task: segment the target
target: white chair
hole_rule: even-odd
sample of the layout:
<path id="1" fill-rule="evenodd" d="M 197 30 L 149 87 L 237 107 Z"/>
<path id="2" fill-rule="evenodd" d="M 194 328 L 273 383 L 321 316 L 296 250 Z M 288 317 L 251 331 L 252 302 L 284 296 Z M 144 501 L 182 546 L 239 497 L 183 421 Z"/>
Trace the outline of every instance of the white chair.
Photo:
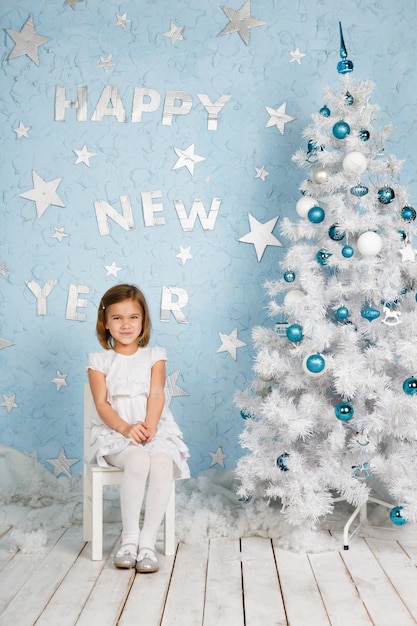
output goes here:
<path id="1" fill-rule="evenodd" d="M 103 468 L 88 461 L 90 436 L 90 422 L 93 405 L 93 400 L 89 385 L 84 385 L 84 461 L 83 484 L 83 538 L 85 542 L 92 541 L 92 560 L 102 560 L 103 540 L 103 487 L 107 485 L 120 485 L 124 471 L 115 467 L 109 467 Z M 164 518 L 164 555 L 173 555 L 176 549 L 175 532 L 175 481 L 174 479 L 171 495 Z"/>

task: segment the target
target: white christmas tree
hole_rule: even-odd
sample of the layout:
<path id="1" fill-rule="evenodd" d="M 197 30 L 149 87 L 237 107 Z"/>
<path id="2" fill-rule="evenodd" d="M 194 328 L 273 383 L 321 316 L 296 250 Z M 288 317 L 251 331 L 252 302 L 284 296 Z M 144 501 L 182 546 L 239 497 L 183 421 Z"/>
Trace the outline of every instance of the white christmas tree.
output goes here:
<path id="1" fill-rule="evenodd" d="M 372 82 L 355 82 L 352 77 L 353 64 L 348 58 L 340 25 L 339 89 L 324 91 L 324 106 L 312 116 L 313 123 L 303 133 L 308 148 L 293 155 L 293 161 L 307 173 L 300 187 L 302 194 L 295 207 L 295 220 L 283 218 L 282 233 L 291 244 L 281 264 L 280 276 L 266 284 L 270 299 L 269 314 L 276 321 L 275 328 L 254 327 L 253 341 L 257 351 L 254 366 L 256 377 L 249 388 L 234 397 L 246 424 L 240 440 L 246 452 L 238 462 L 236 472 L 240 484 L 238 492 L 242 499 L 261 497 L 282 502 L 282 512 L 291 524 L 315 524 L 320 517 L 332 512 L 337 497 L 360 509 L 374 497 L 374 485 L 382 484 L 391 502 L 381 502 L 389 507 L 391 520 L 398 525 L 417 520 L 417 306 L 416 302 L 417 266 L 412 241 L 416 211 L 410 206 L 406 188 L 399 183 L 401 162 L 384 151 L 384 144 L 392 129 L 374 126 L 378 107 L 369 102 L 374 86 Z"/>

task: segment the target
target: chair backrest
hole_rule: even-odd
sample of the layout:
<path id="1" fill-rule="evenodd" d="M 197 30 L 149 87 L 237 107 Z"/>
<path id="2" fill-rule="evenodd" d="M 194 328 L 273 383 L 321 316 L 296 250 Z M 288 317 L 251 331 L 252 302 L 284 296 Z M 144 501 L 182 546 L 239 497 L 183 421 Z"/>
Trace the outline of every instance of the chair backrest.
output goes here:
<path id="1" fill-rule="evenodd" d="M 91 392 L 90 386 L 88 383 L 84 385 L 84 404 L 83 408 L 84 418 L 84 429 L 83 427 L 84 444 L 83 448 L 84 452 L 84 459 L 88 459 L 90 451 L 90 441 L 91 419 L 91 415 L 93 407 L 93 398 Z"/>

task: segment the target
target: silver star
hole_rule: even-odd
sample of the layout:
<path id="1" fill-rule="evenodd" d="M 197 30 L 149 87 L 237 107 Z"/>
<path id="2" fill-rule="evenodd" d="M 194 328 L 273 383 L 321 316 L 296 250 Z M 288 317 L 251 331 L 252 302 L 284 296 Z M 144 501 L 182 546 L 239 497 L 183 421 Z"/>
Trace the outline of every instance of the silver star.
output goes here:
<path id="1" fill-rule="evenodd" d="M 79 150 L 74 149 L 73 151 L 77 156 L 77 160 L 76 158 L 75 164 L 83 163 L 87 165 L 88 167 L 90 166 L 89 159 L 96 155 L 96 153 L 90 152 L 88 150 L 86 144 L 84 144 L 83 149 Z"/>
<path id="2" fill-rule="evenodd" d="M 182 389 L 178 386 L 177 386 L 176 382 L 180 374 L 180 370 L 178 370 L 168 376 L 167 377 L 165 387 L 165 394 L 167 406 L 169 405 L 173 397 L 189 396 L 189 394 Z"/>
<path id="3" fill-rule="evenodd" d="M 194 144 L 191 144 L 187 149 L 183 150 L 176 148 L 175 147 L 175 151 L 179 157 L 178 162 L 174 165 L 173 170 L 175 170 L 185 166 L 193 176 L 194 172 L 194 167 L 196 163 L 205 160 L 205 158 L 194 154 Z"/>
<path id="4" fill-rule="evenodd" d="M 64 227 L 54 227 L 54 234 L 50 237 L 55 238 L 57 238 L 60 243 L 61 243 L 63 238 L 68 236 L 69 235 L 64 232 Z"/>
<path id="5" fill-rule="evenodd" d="M 6 265 L 2 262 L 1 264 L 0 262 L 0 275 L 3 275 L 1 276 L 6 277 L 6 275 L 9 270 Z"/>
<path id="6" fill-rule="evenodd" d="M 255 246 L 258 262 L 260 261 L 266 248 L 268 245 L 275 246 L 284 246 L 272 233 L 276 223 L 279 218 L 277 217 L 274 218 L 265 223 L 260 222 L 250 214 L 248 214 L 250 226 L 250 232 L 238 240 L 241 242 L 251 243 Z"/>
<path id="7" fill-rule="evenodd" d="M 63 387 L 68 386 L 67 382 L 66 381 L 67 374 L 61 374 L 58 370 L 55 378 L 50 381 L 55 384 L 56 384 L 57 390 L 58 391 Z"/>
<path id="8" fill-rule="evenodd" d="M 125 13 L 122 15 L 115 13 L 117 21 L 115 25 L 118 26 L 122 26 L 123 30 L 125 30 L 127 25 L 127 24 L 131 22 L 131 20 L 127 18 L 127 14 Z"/>
<path id="9" fill-rule="evenodd" d="M 237 338 L 238 329 L 236 326 L 235 329 L 228 335 L 220 332 L 218 333 L 221 340 L 222 344 L 215 353 L 228 352 L 232 358 L 236 361 L 238 348 L 246 346 L 247 344 Z"/>
<path id="10" fill-rule="evenodd" d="M 182 34 L 182 29 L 183 31 L 184 27 L 185 26 L 177 27 L 174 21 L 170 19 L 170 30 L 162 34 L 165 36 L 170 38 L 171 40 L 171 44 L 173 44 L 177 41 L 181 40 L 185 40 Z"/>
<path id="11" fill-rule="evenodd" d="M 193 257 L 190 252 L 191 247 L 185 248 L 184 249 L 181 245 L 180 248 L 180 253 L 176 255 L 176 257 L 181 259 L 183 265 L 185 264 L 187 260 L 192 259 Z"/>
<path id="12" fill-rule="evenodd" d="M 301 58 L 302 58 L 307 55 L 304 55 L 306 54 L 300 52 L 299 48 L 298 48 L 294 51 L 290 52 L 291 58 L 290 62 L 298 62 L 298 64 L 301 64 Z"/>
<path id="13" fill-rule="evenodd" d="M 402 262 L 408 261 L 415 262 L 416 251 L 413 247 L 411 242 L 407 242 L 403 249 L 399 250 L 402 258 Z"/>
<path id="14" fill-rule="evenodd" d="M 19 126 L 19 127 L 12 130 L 16 133 L 16 138 L 17 140 L 22 138 L 23 137 L 28 138 L 28 131 L 32 128 L 30 127 L 25 127 L 21 120 Z"/>
<path id="15" fill-rule="evenodd" d="M 38 35 L 35 31 L 33 23 L 33 18 L 30 16 L 20 31 L 16 31 L 11 29 L 6 29 L 6 31 L 16 44 L 8 55 L 7 60 L 26 55 L 36 64 L 39 65 L 39 60 L 38 47 L 50 40 L 49 37 Z"/>
<path id="16" fill-rule="evenodd" d="M 211 467 L 217 464 L 224 468 L 224 461 L 227 457 L 228 456 L 223 453 L 221 446 L 220 448 L 220 445 L 215 453 L 211 452 L 209 452 L 209 454 L 212 458 L 210 465 L 210 467 Z"/>
<path id="17" fill-rule="evenodd" d="M 65 0 L 64 5 L 65 6 L 69 6 L 74 10 L 77 3 L 84 1 L 82 0 Z"/>
<path id="18" fill-rule="evenodd" d="M 107 271 L 106 276 L 112 276 L 117 277 L 117 273 L 123 268 L 117 267 L 114 261 L 110 266 L 104 266 Z"/>
<path id="19" fill-rule="evenodd" d="M 6 339 L 0 337 L 0 349 L 2 349 L 10 346 L 15 345 L 14 343 Z"/>
<path id="20" fill-rule="evenodd" d="M 50 464 L 54 467 L 54 475 L 57 477 L 63 474 L 71 478 L 71 473 L 70 468 L 75 464 L 79 462 L 79 459 L 68 459 L 65 452 L 63 447 L 60 452 L 58 457 L 54 459 L 46 459 L 46 462 Z"/>
<path id="21" fill-rule="evenodd" d="M 265 127 L 267 128 L 276 125 L 282 134 L 284 134 L 285 124 L 292 121 L 297 118 L 290 116 L 286 114 L 286 102 L 284 102 L 278 109 L 274 109 L 269 107 L 265 107 L 270 117 Z"/>
<path id="22" fill-rule="evenodd" d="M 15 402 L 15 400 L 16 394 L 12 394 L 11 396 L 7 396 L 6 394 L 2 394 L 3 396 L 3 401 L 0 405 L 6 407 L 7 412 L 10 413 L 13 408 L 18 408 L 18 406 Z"/>
<path id="23" fill-rule="evenodd" d="M 264 165 L 262 165 L 261 168 L 259 168 L 255 167 L 256 174 L 255 178 L 260 178 L 264 183 L 266 179 L 267 178 L 265 177 L 269 175 L 269 172 L 267 172 Z"/>
<path id="24" fill-rule="evenodd" d="M 24 198 L 34 201 L 36 205 L 37 217 L 39 219 L 50 205 L 64 207 L 64 204 L 56 192 L 56 190 L 62 179 L 61 177 L 48 182 L 43 179 L 34 171 L 32 171 L 33 185 L 34 185 L 33 189 L 18 195 Z"/>
<path id="25" fill-rule="evenodd" d="M 224 6 L 221 7 L 222 9 L 229 19 L 229 22 L 224 29 L 220 32 L 218 36 L 225 35 L 231 33 L 237 32 L 246 45 L 249 45 L 250 29 L 257 26 L 264 25 L 266 22 L 256 19 L 250 15 L 250 0 L 247 1 L 238 11 Z"/>
<path id="26" fill-rule="evenodd" d="M 97 65 L 98 68 L 102 67 L 108 74 L 109 69 L 114 66 L 116 65 L 112 60 L 112 54 L 110 54 L 106 57 L 102 56 L 100 56 L 100 64 Z"/>

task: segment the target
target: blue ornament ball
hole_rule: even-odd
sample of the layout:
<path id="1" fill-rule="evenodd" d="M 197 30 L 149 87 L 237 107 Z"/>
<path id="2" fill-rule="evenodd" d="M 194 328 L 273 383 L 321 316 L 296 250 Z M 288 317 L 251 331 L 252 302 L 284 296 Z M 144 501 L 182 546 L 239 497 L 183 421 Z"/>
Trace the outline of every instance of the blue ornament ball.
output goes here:
<path id="1" fill-rule="evenodd" d="M 403 507 L 399 506 L 397 506 L 390 510 L 390 519 L 392 523 L 396 525 L 401 526 L 407 523 L 407 518 L 402 516 L 401 512 Z"/>
<path id="2" fill-rule="evenodd" d="M 346 234 L 339 230 L 338 231 L 336 223 L 329 228 L 329 229 L 328 233 L 330 238 L 335 241 L 340 241 L 344 239 L 345 235 Z"/>
<path id="3" fill-rule="evenodd" d="M 251 414 L 252 413 L 241 410 L 240 413 L 241 416 L 243 420 L 250 419 L 252 418 L 252 416 Z"/>
<path id="4" fill-rule="evenodd" d="M 343 75 L 347 73 L 349 73 L 353 71 L 354 66 L 352 61 L 346 58 L 344 58 L 338 62 L 336 68 L 337 66 L 337 69 L 338 73 Z"/>
<path id="5" fill-rule="evenodd" d="M 378 190 L 378 199 L 381 204 L 388 204 L 392 202 L 395 197 L 395 193 L 393 189 L 390 187 L 386 186 Z"/>
<path id="6" fill-rule="evenodd" d="M 296 342 L 300 342 L 303 340 L 303 336 L 302 327 L 298 324 L 292 324 L 287 328 L 286 333 L 288 339 L 293 342 L 298 343 Z"/>
<path id="7" fill-rule="evenodd" d="M 325 215 L 325 211 L 322 208 L 318 206 L 313 206 L 308 212 L 308 217 L 309 221 L 315 224 L 321 223 L 324 219 Z"/>
<path id="8" fill-rule="evenodd" d="M 406 206 L 402 208 L 401 215 L 404 220 L 410 222 L 415 220 L 417 215 L 415 210 L 414 208 L 409 206 Z"/>
<path id="9" fill-rule="evenodd" d="M 339 403 L 335 408 L 335 414 L 337 418 L 338 419 L 342 421 L 348 421 L 352 418 L 354 414 L 354 410 L 351 404 L 349 403 Z"/>
<path id="10" fill-rule="evenodd" d="M 351 188 L 350 191 L 351 194 L 357 197 L 362 197 L 367 194 L 369 190 L 365 185 L 359 184 Z"/>
<path id="11" fill-rule="evenodd" d="M 335 123 L 332 131 L 334 136 L 339 139 L 343 139 L 348 135 L 350 134 L 350 127 L 348 123 L 344 121 L 340 121 L 336 123 Z"/>
<path id="12" fill-rule="evenodd" d="M 361 129 L 359 132 L 359 138 L 363 141 L 368 141 L 370 137 L 370 133 L 369 131 L 365 129 Z"/>
<path id="13" fill-rule="evenodd" d="M 325 366 L 325 361 L 324 359 L 321 355 L 317 354 L 313 354 L 308 357 L 306 361 L 306 367 L 310 372 L 315 373 L 319 373 L 323 371 Z"/>
<path id="14" fill-rule="evenodd" d="M 331 113 L 330 110 L 327 105 L 324 105 L 319 111 L 320 115 L 321 115 L 324 117 L 329 117 Z"/>
<path id="15" fill-rule="evenodd" d="M 403 382 L 403 391 L 408 395 L 416 395 L 417 393 L 417 379 L 414 377 L 410 377 Z"/>
<path id="16" fill-rule="evenodd" d="M 361 310 L 361 316 L 365 319 L 371 322 L 376 319 L 380 316 L 380 311 L 374 308 L 370 307 L 366 308 Z"/>
<path id="17" fill-rule="evenodd" d="M 287 464 L 290 457 L 289 453 L 286 452 L 282 454 L 277 458 L 277 464 L 278 468 L 282 471 L 288 471 L 289 469 Z"/>
<path id="18" fill-rule="evenodd" d="M 288 283 L 290 283 L 294 281 L 296 276 L 294 272 L 290 270 L 289 270 L 285 272 L 283 276 L 285 281 Z"/>
<path id="19" fill-rule="evenodd" d="M 346 258 L 351 258 L 354 254 L 354 250 L 351 246 L 347 245 L 344 245 L 342 249 L 342 256 Z"/>
<path id="20" fill-rule="evenodd" d="M 349 310 L 344 306 L 340 306 L 336 311 L 336 315 L 337 319 L 342 320 L 346 319 L 349 315 Z"/>
<path id="21" fill-rule="evenodd" d="M 326 265 L 327 264 L 327 260 L 332 256 L 332 254 L 322 249 L 321 249 L 317 252 L 316 257 L 316 259 L 318 263 L 322 265 Z"/>
<path id="22" fill-rule="evenodd" d="M 348 90 L 345 95 L 345 100 L 346 104 L 351 105 L 354 103 L 354 99 L 352 95 Z"/>

